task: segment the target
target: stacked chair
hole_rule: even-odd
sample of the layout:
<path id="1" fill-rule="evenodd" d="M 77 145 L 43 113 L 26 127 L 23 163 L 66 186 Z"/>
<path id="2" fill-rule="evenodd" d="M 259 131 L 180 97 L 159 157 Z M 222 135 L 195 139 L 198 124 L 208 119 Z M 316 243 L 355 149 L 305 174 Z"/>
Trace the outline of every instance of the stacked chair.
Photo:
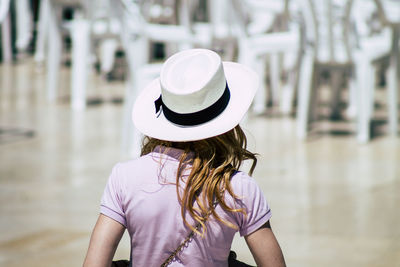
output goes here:
<path id="1" fill-rule="evenodd" d="M 339 116 L 339 109 L 340 99 L 343 83 L 343 78 L 352 77 L 353 62 L 351 56 L 351 37 L 353 36 L 351 24 L 351 15 L 352 1 L 340 0 L 302 0 L 301 4 L 303 16 L 306 27 L 305 36 L 304 60 L 301 65 L 297 109 L 297 134 L 300 139 L 305 139 L 308 135 L 311 129 L 312 123 L 316 121 L 318 112 L 317 108 L 320 103 L 318 88 L 320 84 L 320 78 L 322 73 L 329 73 L 330 79 L 330 84 L 331 98 L 330 102 L 332 119 Z M 348 81 L 347 88 L 354 86 L 354 81 Z"/>
<path id="2" fill-rule="evenodd" d="M 361 144 L 370 141 L 372 129 L 375 101 L 376 81 L 378 70 L 384 68 L 387 74 L 387 80 L 388 96 L 387 100 L 388 106 L 388 115 L 391 132 L 397 132 L 397 108 L 396 91 L 393 86 L 395 78 L 390 76 L 390 69 L 385 68 L 389 61 L 391 51 L 392 37 L 390 28 L 379 20 L 379 8 L 374 1 L 368 0 L 355 0 L 352 12 L 357 35 L 357 42 L 352 52 L 355 67 L 356 87 L 356 98 L 354 102 L 356 109 L 355 113 L 357 117 L 357 139 Z"/>
<path id="3" fill-rule="evenodd" d="M 299 89 L 297 111 L 297 134 L 300 139 L 305 139 L 312 129 L 313 122 L 317 122 L 318 94 L 318 83 L 322 71 L 329 73 L 331 96 L 331 117 L 336 119 L 339 115 L 339 108 L 343 86 L 349 90 L 349 96 L 347 114 L 350 119 L 355 119 L 355 126 L 356 136 L 359 143 L 367 143 L 371 137 L 374 105 L 375 101 L 374 94 L 378 67 L 384 67 L 391 53 L 391 39 L 390 30 L 384 25 L 376 27 L 373 20 L 379 10 L 378 0 L 325 0 L 321 1 L 307 0 L 302 0 L 302 11 L 306 27 L 306 46 L 304 52 L 306 60 L 302 61 Z M 389 95 L 388 99 L 390 124 L 393 132 L 397 132 L 397 109 L 397 98 L 393 96 L 393 85 L 395 78 L 389 76 L 388 81 Z"/>
<path id="4" fill-rule="evenodd" d="M 99 40 L 103 40 L 103 48 L 109 51 L 102 53 L 101 59 L 105 59 L 106 65 L 101 68 L 105 71 L 112 69 L 113 56 L 118 45 L 119 27 L 118 22 L 108 15 L 109 13 L 111 2 L 107 0 L 92 1 L 88 0 L 43 0 L 40 13 L 43 16 L 39 25 L 38 48 L 43 50 L 36 55 L 36 59 L 40 61 L 44 58 L 45 39 L 47 39 L 48 54 L 47 57 L 47 97 L 50 102 L 56 100 L 59 85 L 58 80 L 63 49 L 63 38 L 66 34 L 70 35 L 72 42 L 72 49 L 71 60 L 72 64 L 71 77 L 71 106 L 73 110 L 83 110 L 86 106 L 86 86 L 89 68 L 90 64 L 93 63 L 91 51 L 95 50 L 95 44 L 99 43 Z M 73 10 L 73 20 L 64 20 L 62 14 L 65 9 Z"/>
<path id="5" fill-rule="evenodd" d="M 258 72 L 260 79 L 260 87 L 253 103 L 253 111 L 258 114 L 265 112 L 268 104 L 271 106 L 280 106 L 280 111 L 285 114 L 289 114 L 292 110 L 294 98 L 297 88 L 298 69 L 301 59 L 300 55 L 302 47 L 301 32 L 301 21 L 298 19 L 297 8 L 290 8 L 289 1 L 258 1 L 250 0 L 242 1 L 234 0 L 233 2 L 237 17 L 241 23 L 238 34 L 238 61 L 243 64 L 248 65 Z M 281 63 L 283 63 L 288 77 L 287 82 L 283 88 L 281 87 L 282 70 Z M 267 87 L 267 77 L 269 77 L 269 87 Z M 269 62 L 269 72 L 267 67 Z"/>

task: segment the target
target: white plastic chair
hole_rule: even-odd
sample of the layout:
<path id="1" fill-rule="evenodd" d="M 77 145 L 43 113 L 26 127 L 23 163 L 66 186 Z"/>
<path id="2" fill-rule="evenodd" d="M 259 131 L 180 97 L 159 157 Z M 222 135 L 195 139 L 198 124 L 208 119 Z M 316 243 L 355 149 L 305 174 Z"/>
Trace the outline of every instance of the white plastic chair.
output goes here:
<path id="1" fill-rule="evenodd" d="M 357 136 L 358 143 L 365 143 L 369 141 L 371 136 L 370 129 L 370 125 L 372 120 L 374 108 L 374 97 L 376 81 L 377 64 L 387 61 L 390 55 L 392 38 L 391 34 L 391 30 L 388 26 L 380 27 L 379 32 L 373 32 L 368 22 L 374 16 L 378 10 L 376 4 L 371 0 L 356 0 L 354 4 L 353 15 L 357 32 L 357 45 L 353 50 L 353 58 L 355 65 L 356 87 L 356 104 L 355 112 L 357 116 L 358 125 Z M 388 77 L 389 86 L 388 95 L 388 106 L 396 108 L 397 102 L 395 98 L 391 94 L 391 78 Z M 392 121 L 390 118 L 394 117 L 397 111 L 389 108 L 389 123 L 392 127 Z"/>
<path id="2" fill-rule="evenodd" d="M 302 9 L 303 16 L 306 27 L 306 45 L 303 52 L 304 58 L 300 71 L 299 91 L 298 95 L 297 116 L 297 136 L 301 139 L 305 139 L 308 135 L 312 121 L 315 120 L 318 93 L 317 91 L 318 79 L 322 71 L 329 71 L 331 82 L 330 87 L 332 99 L 331 100 L 332 116 L 336 115 L 340 99 L 341 85 L 341 77 L 345 74 L 351 74 L 353 66 L 351 55 L 351 41 L 352 39 L 350 14 L 352 5 L 352 0 L 300 0 L 299 2 Z M 354 86 L 354 82 L 351 81 L 348 86 L 350 87 Z"/>
<path id="3" fill-rule="evenodd" d="M 86 86 L 89 68 L 91 61 L 91 51 L 95 38 L 102 38 L 108 41 L 103 45 L 101 50 L 106 52 L 102 54 L 103 64 L 101 69 L 104 71 L 109 71 L 113 63 L 113 54 L 118 44 L 116 41 L 120 30 L 117 21 L 108 17 L 111 13 L 103 11 L 108 11 L 111 3 L 107 0 L 99 1 L 75 0 L 50 0 L 48 3 L 49 10 L 48 41 L 49 52 L 48 61 L 48 79 L 47 83 L 48 93 L 48 99 L 51 101 L 55 100 L 57 93 L 58 74 L 60 66 L 60 62 L 62 49 L 62 44 L 61 40 L 62 36 L 62 27 L 68 29 L 72 38 L 72 56 L 71 85 L 71 107 L 75 110 L 83 110 L 86 106 Z M 61 13 L 62 9 L 68 7 L 74 9 L 74 19 L 69 23 L 63 24 Z M 108 8 L 103 6 L 108 4 Z M 96 13 L 100 10 L 100 14 Z"/>
<path id="4" fill-rule="evenodd" d="M 33 35 L 33 18 L 29 0 L 19 0 L 15 1 L 16 13 L 16 42 L 15 44 L 18 52 L 23 52 L 27 50 Z"/>
<path id="5" fill-rule="evenodd" d="M 10 4 L 10 0 L 0 0 L 0 20 L 2 35 L 1 33 L 2 48 L 2 52 L 3 62 L 10 62 L 12 59 L 12 54 L 11 33 L 11 21 L 9 13 Z"/>
<path id="6" fill-rule="evenodd" d="M 391 29 L 391 36 L 392 38 L 390 46 L 390 57 L 389 68 L 387 72 L 388 92 L 389 127 L 389 131 L 393 136 L 397 136 L 398 132 L 398 98 L 400 86 L 400 43 L 400 1 L 396 0 L 374 0 L 376 5 L 381 19 L 383 23 Z"/>
<path id="7" fill-rule="evenodd" d="M 117 19 L 110 13 L 111 5 L 113 5 L 113 1 L 107 0 L 97 0 L 95 1 L 86 1 L 85 5 L 86 11 L 79 13 L 79 16 L 74 18 L 71 31 L 72 35 L 72 81 L 71 100 L 72 108 L 76 110 L 84 109 L 86 105 L 86 90 L 88 73 L 90 69 L 95 48 L 94 45 L 98 42 L 100 52 L 99 56 L 100 68 L 101 73 L 105 74 L 111 71 L 113 66 L 115 53 L 119 45 L 120 26 Z"/>
<path id="8" fill-rule="evenodd" d="M 58 92 L 59 73 L 61 61 L 62 50 L 63 48 L 62 43 L 63 32 L 69 31 L 71 27 L 71 23 L 65 23 L 62 19 L 62 12 L 64 8 L 69 8 L 74 9 L 76 17 L 80 17 L 79 12 L 83 10 L 82 1 L 76 0 L 48 0 L 48 21 L 47 32 L 48 30 L 47 39 L 48 52 L 47 63 L 47 99 L 52 102 L 57 98 Z M 71 39 L 73 39 L 80 35 L 85 36 L 85 32 L 89 31 L 86 26 L 76 27 L 77 31 L 73 30 L 74 34 Z M 74 66 L 82 70 L 82 77 L 86 77 L 85 75 L 86 68 L 79 67 L 81 65 L 76 65 L 78 62 L 72 60 L 72 80 L 74 80 L 74 73 L 78 73 L 74 70 Z M 72 101 L 74 109 L 81 109 L 84 105 L 80 104 L 78 105 Z M 85 58 L 81 58 L 79 63 L 86 65 L 87 63 Z M 73 89 L 74 81 L 72 81 L 71 92 L 78 91 Z M 88 47 L 86 46 L 80 46 L 80 49 L 85 49 Z M 77 20 L 75 26 L 79 25 L 79 21 Z"/>
<path id="9" fill-rule="evenodd" d="M 39 13 L 36 31 L 36 38 L 35 49 L 34 60 L 38 63 L 43 63 L 45 60 L 46 46 L 46 42 L 48 34 L 48 26 L 50 13 L 49 0 L 41 0 L 39 6 Z"/>
<path id="10" fill-rule="evenodd" d="M 260 1 L 248 0 L 246 1 L 234 1 L 234 6 L 237 14 L 244 11 L 249 15 L 238 15 L 238 17 L 242 17 L 242 26 L 237 28 L 241 30 L 238 36 L 239 49 L 238 54 L 238 61 L 243 64 L 248 65 L 258 72 L 260 79 L 260 87 L 254 100 L 253 105 L 253 111 L 256 113 L 261 113 L 265 111 L 267 105 L 266 92 L 267 94 L 266 81 L 266 69 L 267 57 L 269 57 L 269 64 L 270 88 L 269 92 L 270 102 L 274 105 L 281 104 L 281 111 L 284 113 L 289 113 L 293 99 L 297 82 L 295 70 L 298 63 L 301 42 L 300 25 L 297 23 L 289 23 L 289 0 L 275 1 Z M 290 83 L 287 84 L 282 92 L 283 97 L 282 101 L 279 100 L 281 93 L 281 73 L 280 58 L 283 54 L 285 58 L 286 68 L 290 70 Z M 274 23 L 277 18 L 281 18 L 285 16 L 285 22 L 289 25 L 284 29 L 274 29 Z M 250 23 L 243 21 L 246 17 L 250 17 Z"/>

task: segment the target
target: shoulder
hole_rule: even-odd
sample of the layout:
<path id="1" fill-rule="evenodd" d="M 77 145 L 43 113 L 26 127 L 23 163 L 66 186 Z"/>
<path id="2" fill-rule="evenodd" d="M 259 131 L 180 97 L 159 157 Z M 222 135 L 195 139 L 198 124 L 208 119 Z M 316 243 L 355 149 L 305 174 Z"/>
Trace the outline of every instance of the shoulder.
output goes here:
<path id="1" fill-rule="evenodd" d="M 241 187 L 239 188 L 248 187 L 258 187 L 258 185 L 254 178 L 250 176 L 246 173 L 241 171 L 238 171 L 232 176 L 231 181 L 231 186 L 234 188 Z"/>
<path id="2" fill-rule="evenodd" d="M 122 182 L 126 184 L 126 185 L 131 184 L 151 183 L 158 179 L 162 173 L 164 176 L 164 172 L 172 170 L 171 173 L 176 169 L 176 165 L 174 161 L 166 160 L 166 156 L 161 156 L 156 153 L 150 153 L 135 159 L 120 162 L 114 165 L 111 176 L 115 176 L 113 178 Z M 161 169 L 163 171 L 161 174 Z"/>
<path id="3" fill-rule="evenodd" d="M 236 182 L 247 181 L 255 180 L 245 172 L 241 171 L 236 171 L 232 176 L 232 181 L 238 181 Z"/>
<path id="4" fill-rule="evenodd" d="M 124 180 L 128 178 L 129 177 L 133 177 L 144 172 L 146 170 L 150 168 L 152 168 L 152 159 L 147 155 L 131 160 L 130 160 L 118 162 L 113 166 L 110 177 L 114 180 Z"/>
<path id="5" fill-rule="evenodd" d="M 150 154 L 148 154 L 138 158 L 119 162 L 114 165 L 113 169 L 120 173 L 120 174 L 136 172 L 140 171 L 141 169 L 145 169 L 149 167 L 149 165 L 153 165 L 155 162 L 154 158 L 152 158 Z"/>
<path id="6" fill-rule="evenodd" d="M 264 194 L 262 190 L 255 179 L 244 172 L 238 171 L 232 176 L 231 183 L 231 187 L 234 193 L 238 195 L 238 196 L 242 198 L 242 200 L 247 199 L 249 200 L 258 198 L 263 196 Z"/>

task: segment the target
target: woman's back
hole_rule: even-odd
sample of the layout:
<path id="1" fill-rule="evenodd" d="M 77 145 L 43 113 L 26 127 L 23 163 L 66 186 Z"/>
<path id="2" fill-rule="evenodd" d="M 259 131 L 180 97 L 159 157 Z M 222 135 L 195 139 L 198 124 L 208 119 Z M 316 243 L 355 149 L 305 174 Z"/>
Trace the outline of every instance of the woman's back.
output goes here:
<path id="1" fill-rule="evenodd" d="M 132 258 L 134 265 L 141 266 L 158 266 L 170 256 L 191 231 L 183 222 L 181 214 L 181 207 L 177 198 L 176 185 L 176 177 L 182 150 L 171 148 L 167 150 L 157 147 L 155 151 L 135 160 L 118 164 L 114 167 L 102 199 L 101 213 L 118 221 L 126 227 L 131 238 Z M 260 190 L 253 179 L 241 172 L 237 172 L 231 179 L 231 185 L 235 194 L 244 197 L 239 201 L 234 201 L 230 194 L 225 194 L 228 205 L 239 209 L 244 208 L 247 212 L 247 217 L 242 213 L 233 213 L 224 211 L 220 206 L 216 205 L 216 211 L 222 219 L 228 221 L 238 228 L 237 230 L 211 217 L 207 222 L 207 231 L 204 237 L 196 235 L 176 258 L 171 266 L 227 266 L 227 260 L 234 235 L 239 230 L 241 235 L 246 235 L 256 230 L 268 221 L 271 215 L 268 205 Z M 190 165 L 182 176 L 187 177 L 190 172 Z M 188 215 L 187 220 L 192 225 L 196 224 Z M 161 151 L 168 151 L 162 155 Z"/>

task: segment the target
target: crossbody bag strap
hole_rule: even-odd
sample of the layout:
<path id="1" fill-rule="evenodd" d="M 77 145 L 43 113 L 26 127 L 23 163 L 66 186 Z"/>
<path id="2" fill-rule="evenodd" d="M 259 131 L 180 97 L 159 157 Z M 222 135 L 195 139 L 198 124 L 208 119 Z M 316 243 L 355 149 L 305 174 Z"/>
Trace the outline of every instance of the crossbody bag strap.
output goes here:
<path id="1" fill-rule="evenodd" d="M 180 252 L 185 248 L 188 242 L 192 239 L 195 234 L 196 233 L 192 230 L 189 234 L 185 239 L 175 250 L 161 265 L 161 267 L 165 267 L 169 265 L 177 255 Z M 201 227 L 200 223 L 196 225 L 195 229 L 197 230 Z"/>
<path id="2" fill-rule="evenodd" d="M 169 265 L 177 255 L 180 252 L 185 248 L 188 242 L 192 239 L 195 234 L 196 233 L 192 230 L 189 234 L 185 239 L 177 248 L 161 265 L 161 267 L 165 267 Z M 201 226 L 201 224 L 199 223 L 195 226 L 195 230 L 199 230 Z M 215 202 L 214 201 L 213 207 L 214 205 L 214 210 L 217 205 L 219 203 Z M 211 212 L 210 210 L 206 216 L 206 219 L 210 216 Z"/>

